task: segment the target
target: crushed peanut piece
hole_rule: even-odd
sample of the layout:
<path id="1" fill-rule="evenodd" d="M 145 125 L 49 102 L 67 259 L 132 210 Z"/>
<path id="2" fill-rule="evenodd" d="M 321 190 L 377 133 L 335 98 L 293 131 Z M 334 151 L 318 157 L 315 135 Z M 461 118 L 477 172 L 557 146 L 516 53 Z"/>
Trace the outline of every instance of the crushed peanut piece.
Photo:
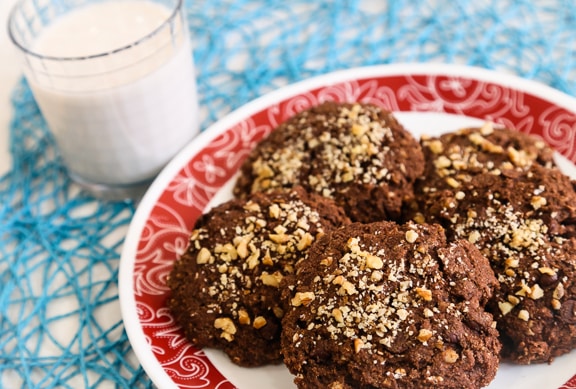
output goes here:
<path id="1" fill-rule="evenodd" d="M 454 350 L 450 348 L 448 348 L 442 352 L 443 358 L 446 363 L 450 363 L 451 364 L 455 363 L 458 359 L 459 357 L 458 353 Z"/>
<path id="2" fill-rule="evenodd" d="M 418 233 L 412 230 L 407 230 L 405 234 L 405 238 L 407 242 L 412 243 L 413 243 L 417 240 L 418 236 Z"/>
<path id="3" fill-rule="evenodd" d="M 499 309 L 501 312 L 503 316 L 507 314 L 512 310 L 514 306 L 509 302 L 499 302 L 498 305 Z"/>
<path id="4" fill-rule="evenodd" d="M 536 300 L 541 298 L 544 296 L 544 292 L 542 288 L 537 284 L 536 284 L 532 286 L 529 296 L 531 299 Z"/>
<path id="5" fill-rule="evenodd" d="M 530 202 L 532 206 L 536 211 L 547 204 L 547 202 L 546 198 L 539 196 L 533 196 Z"/>
<path id="6" fill-rule="evenodd" d="M 241 324 L 245 325 L 249 325 L 251 321 L 249 315 L 246 310 L 242 309 L 238 311 L 238 322 Z"/>
<path id="7" fill-rule="evenodd" d="M 360 352 L 364 345 L 364 343 L 361 339 L 357 338 L 355 339 L 354 340 L 354 349 L 356 353 Z"/>
<path id="8" fill-rule="evenodd" d="M 315 294 L 312 292 L 297 292 L 294 297 L 291 301 L 292 306 L 299 306 L 303 305 L 305 306 L 311 303 L 315 298 Z"/>
<path id="9" fill-rule="evenodd" d="M 528 321 L 529 319 L 529 312 L 526 310 L 520 310 L 518 314 L 518 318 L 522 319 L 520 320 Z"/>
<path id="10" fill-rule="evenodd" d="M 553 269 L 549 267 L 540 267 L 538 269 L 540 273 L 552 276 L 554 276 L 556 273 L 557 272 Z"/>
<path id="11" fill-rule="evenodd" d="M 553 292 L 553 298 L 557 299 L 559 300 L 563 298 L 565 293 L 564 286 L 562 283 L 559 283 Z"/>
<path id="12" fill-rule="evenodd" d="M 207 264 L 209 261 L 211 257 L 211 253 L 210 252 L 207 248 L 203 247 L 199 250 L 199 251 L 196 258 L 196 262 L 199 264 Z"/>
<path id="13" fill-rule="evenodd" d="M 334 308 L 332 311 L 332 315 L 337 322 L 339 323 L 343 323 L 344 321 L 342 311 L 338 308 Z"/>
<path id="14" fill-rule="evenodd" d="M 333 258 L 330 256 L 325 258 L 320 261 L 320 264 L 326 266 L 330 266 L 333 262 Z"/>
<path id="15" fill-rule="evenodd" d="M 423 343 L 427 342 L 432 336 L 433 335 L 432 331 L 423 328 L 422 330 L 421 328 L 417 337 L 418 340 Z"/>
<path id="16" fill-rule="evenodd" d="M 257 316 L 254 320 L 253 324 L 253 328 L 258 329 L 259 329 L 265 326 L 267 323 L 266 319 L 262 316 Z"/>
<path id="17" fill-rule="evenodd" d="M 432 293 L 429 289 L 417 287 L 415 290 L 416 290 L 416 292 L 423 300 L 428 301 L 432 301 Z"/>
<path id="18" fill-rule="evenodd" d="M 296 248 L 300 251 L 302 251 L 308 248 L 313 243 L 314 239 L 314 238 L 310 233 L 306 232 L 302 237 L 298 243 Z"/>
<path id="19" fill-rule="evenodd" d="M 237 330 L 231 318 L 225 317 L 215 319 L 214 324 L 214 328 L 223 330 L 221 337 L 225 338 L 229 342 L 233 340 L 233 336 Z"/>
<path id="20" fill-rule="evenodd" d="M 263 271 L 260 277 L 261 280 L 264 285 L 270 286 L 278 288 L 283 278 L 283 275 L 279 272 L 278 271 L 271 274 L 264 272 Z"/>
<path id="21" fill-rule="evenodd" d="M 372 269 L 382 269 L 383 265 L 383 262 L 381 258 L 377 256 L 371 254 L 367 256 L 366 261 L 366 267 Z"/>
<path id="22" fill-rule="evenodd" d="M 443 152 L 443 145 L 441 141 L 436 139 L 426 143 L 428 147 L 434 154 L 439 154 Z"/>

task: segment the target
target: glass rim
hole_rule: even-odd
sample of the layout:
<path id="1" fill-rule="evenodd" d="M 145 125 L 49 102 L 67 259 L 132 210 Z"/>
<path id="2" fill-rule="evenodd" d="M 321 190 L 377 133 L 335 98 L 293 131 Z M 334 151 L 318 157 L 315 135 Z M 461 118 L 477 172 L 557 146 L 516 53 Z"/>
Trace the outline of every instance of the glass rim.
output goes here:
<path id="1" fill-rule="evenodd" d="M 176 0 L 175 4 L 171 11 L 170 15 L 157 27 L 142 37 L 130 43 L 109 51 L 83 56 L 53 56 L 40 54 L 24 46 L 14 35 L 13 31 L 15 23 L 16 14 L 21 7 L 25 2 L 31 0 L 19 0 L 14 6 L 9 14 L 7 26 L 10 41 L 20 50 L 26 55 L 30 55 L 39 59 L 58 61 L 82 61 L 101 58 L 122 52 L 140 44 L 156 35 L 175 19 L 179 11 L 182 10 L 183 0 Z M 112 2 L 116 0 L 106 0 L 103 2 Z M 132 0 L 136 2 L 141 0 Z M 142 0 L 146 1 L 150 0 Z"/>

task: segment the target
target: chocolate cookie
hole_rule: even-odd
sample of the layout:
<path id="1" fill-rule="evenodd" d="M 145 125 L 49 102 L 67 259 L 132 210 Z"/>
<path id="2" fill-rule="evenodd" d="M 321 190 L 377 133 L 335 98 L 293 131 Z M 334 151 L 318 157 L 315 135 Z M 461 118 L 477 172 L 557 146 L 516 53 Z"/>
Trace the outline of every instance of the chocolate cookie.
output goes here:
<path id="1" fill-rule="evenodd" d="M 495 317 L 503 346 L 502 357 L 521 364 L 548 362 L 576 347 L 576 194 L 572 181 L 556 169 L 549 169 L 533 163 L 527 170 L 502 170 L 498 175 L 495 171 L 476 175 L 471 182 L 462 181 L 457 188 L 432 190 L 420 198 L 420 208 L 424 210 L 425 221 L 441 223 L 445 228 L 448 236 L 453 239 L 466 239 L 475 244 L 489 260 L 501 285 L 488 305 L 489 310 Z"/>
<path id="2" fill-rule="evenodd" d="M 297 187 L 290 190 L 254 194 L 243 200 L 232 200 L 214 208 L 196 222 L 187 251 L 175 264 L 168 281 L 171 292 L 168 305 L 174 317 L 192 344 L 199 348 L 210 347 L 224 350 L 235 364 L 246 366 L 255 366 L 271 363 L 280 363 L 280 335 L 283 312 L 279 299 L 280 295 L 279 285 L 283 277 L 293 273 L 295 262 L 306 257 L 310 245 L 321 236 L 337 226 L 350 222 L 341 208 L 336 206 L 331 200 L 315 194 L 309 194 L 301 188 Z"/>
<path id="3" fill-rule="evenodd" d="M 500 347 L 492 316 L 483 308 L 497 282 L 487 261 L 473 245 L 465 241 L 447 243 L 443 230 L 439 225 L 398 225 L 392 222 L 377 222 L 370 224 L 355 223 L 334 231 L 318 240 L 310 249 L 308 261 L 298 261 L 296 275 L 285 279 L 284 300 L 287 305 L 283 321 L 282 348 L 285 364 L 296 377 L 295 382 L 299 388 L 363 389 L 428 387 L 433 388 L 477 388 L 487 385 L 494 377 L 498 368 Z"/>
<path id="4" fill-rule="evenodd" d="M 241 174 L 234 189 L 235 195 L 242 197 L 249 193 L 281 187 L 288 187 L 297 184 L 311 191 L 333 199 L 343 207 L 352 220 L 364 222 L 400 218 L 403 201 L 413 198 L 413 182 L 423 172 L 424 162 L 420 145 L 397 121 L 391 113 L 373 105 L 356 103 L 350 104 L 328 102 L 297 114 L 279 126 L 253 150 L 241 168 Z"/>
<path id="5" fill-rule="evenodd" d="M 485 173 L 497 174 L 506 170 L 525 171 L 533 164 L 537 164 L 547 167 L 554 167 L 553 150 L 544 142 L 540 139 L 528 134 L 505 128 L 496 128 L 490 123 L 486 123 L 482 128 L 468 128 L 445 134 L 437 138 L 423 137 L 421 141 L 426 163 L 425 171 L 422 179 L 418 180 L 417 187 L 417 192 L 426 192 L 431 190 L 454 189 L 463 183 L 470 182 L 475 175 Z"/>

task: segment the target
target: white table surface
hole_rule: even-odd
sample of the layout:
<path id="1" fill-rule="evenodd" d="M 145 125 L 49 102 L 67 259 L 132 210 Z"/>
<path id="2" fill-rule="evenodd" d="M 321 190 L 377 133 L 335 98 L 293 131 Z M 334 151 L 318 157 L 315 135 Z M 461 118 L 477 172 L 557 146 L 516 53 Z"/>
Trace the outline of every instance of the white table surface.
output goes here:
<path id="1" fill-rule="evenodd" d="M 16 0 L 2 0 L 0 3 L 0 103 L 0 175 L 3 175 L 11 169 L 11 160 L 9 152 L 9 125 L 13 112 L 12 106 L 10 102 L 10 96 L 21 75 L 21 68 L 18 59 L 18 54 L 11 42 L 8 36 L 7 29 L 7 20 L 11 9 Z"/>

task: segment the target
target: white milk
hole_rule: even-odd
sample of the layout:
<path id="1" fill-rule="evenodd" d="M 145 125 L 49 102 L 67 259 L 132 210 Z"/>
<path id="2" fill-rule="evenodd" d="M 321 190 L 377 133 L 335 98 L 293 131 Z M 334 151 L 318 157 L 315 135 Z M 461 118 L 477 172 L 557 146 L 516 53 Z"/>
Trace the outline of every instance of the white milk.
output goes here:
<path id="1" fill-rule="evenodd" d="M 96 3 L 70 12 L 47 27 L 35 41 L 31 51 L 46 57 L 95 57 L 90 59 L 76 60 L 48 59 L 27 65 L 32 69 L 27 76 L 35 97 L 52 132 L 71 175 L 79 180 L 106 185 L 127 185 L 149 180 L 197 133 L 197 102 L 193 61 L 186 28 L 177 17 L 171 27 L 163 24 L 170 16 L 171 10 L 159 4 L 134 0 Z M 118 50 L 148 35 L 160 27 L 158 32 L 128 49 Z M 97 56 L 97 54 L 114 51 L 111 55 Z"/>

